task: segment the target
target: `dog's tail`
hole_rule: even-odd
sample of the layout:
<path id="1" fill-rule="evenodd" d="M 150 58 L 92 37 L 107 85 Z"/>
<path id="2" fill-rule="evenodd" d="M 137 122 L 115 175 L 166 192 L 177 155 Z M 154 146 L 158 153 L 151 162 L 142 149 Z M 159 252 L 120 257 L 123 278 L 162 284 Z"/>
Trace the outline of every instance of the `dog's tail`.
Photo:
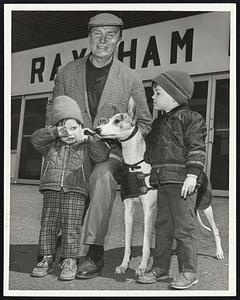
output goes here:
<path id="1" fill-rule="evenodd" d="M 205 229 L 211 232 L 211 229 L 203 223 L 198 211 L 199 210 L 196 210 L 197 218 L 198 221 L 201 226 Z"/>

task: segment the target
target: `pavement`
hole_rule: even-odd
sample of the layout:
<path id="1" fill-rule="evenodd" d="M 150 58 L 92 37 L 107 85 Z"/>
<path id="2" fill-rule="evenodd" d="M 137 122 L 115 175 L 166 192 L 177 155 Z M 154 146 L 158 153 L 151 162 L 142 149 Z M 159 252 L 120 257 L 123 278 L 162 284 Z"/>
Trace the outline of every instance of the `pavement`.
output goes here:
<path id="1" fill-rule="evenodd" d="M 213 207 L 216 224 L 219 229 L 224 253 L 224 260 L 217 260 L 215 256 L 215 246 L 214 239 L 211 233 L 199 227 L 198 234 L 198 255 L 199 269 L 198 274 L 200 279 L 199 283 L 187 291 L 182 291 L 170 290 L 169 285 L 171 279 L 177 272 L 177 262 L 176 255 L 172 255 L 172 260 L 170 272 L 170 278 L 156 283 L 146 285 L 137 283 L 134 271 L 140 262 L 143 231 L 143 217 L 141 205 L 137 205 L 134 223 L 133 246 L 133 253 L 130 267 L 126 273 L 122 275 L 114 274 L 115 267 L 120 263 L 123 256 L 124 246 L 124 208 L 118 192 L 115 200 L 108 233 L 105 242 L 105 267 L 102 272 L 101 276 L 88 280 L 82 280 L 76 279 L 72 281 L 64 282 L 58 280 L 59 269 L 57 263 L 54 271 L 52 274 L 42 278 L 34 278 L 30 276 L 32 270 L 36 263 L 38 247 L 38 238 L 40 227 L 40 221 L 42 202 L 42 196 L 38 190 L 38 186 L 34 185 L 23 185 L 17 184 L 10 187 L 10 243 L 9 247 L 5 245 L 5 250 L 9 250 L 9 270 L 5 271 L 5 295 L 54 295 L 93 296 L 112 295 L 139 295 L 143 296 L 146 292 L 147 296 L 165 295 L 169 296 L 193 294 L 190 295 L 228 295 L 232 292 L 230 288 L 229 273 L 229 198 L 214 197 L 213 202 Z M 81 252 L 81 260 L 83 259 L 87 249 L 85 245 Z M 201 213 L 202 219 L 206 225 L 207 221 Z"/>

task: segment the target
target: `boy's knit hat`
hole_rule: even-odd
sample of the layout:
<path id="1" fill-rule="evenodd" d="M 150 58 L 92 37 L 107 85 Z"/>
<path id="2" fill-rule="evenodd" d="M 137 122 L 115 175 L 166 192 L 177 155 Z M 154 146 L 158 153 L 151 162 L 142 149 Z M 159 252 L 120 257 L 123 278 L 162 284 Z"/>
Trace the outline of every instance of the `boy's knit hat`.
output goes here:
<path id="1" fill-rule="evenodd" d="M 101 26 L 118 26 L 123 27 L 123 22 L 120 18 L 113 14 L 107 13 L 102 13 L 96 15 L 90 19 L 88 25 L 88 29 L 92 28 L 90 27 Z"/>
<path id="2" fill-rule="evenodd" d="M 180 104 L 184 104 L 188 103 L 188 100 L 190 100 L 192 96 L 194 88 L 194 84 L 188 73 L 181 71 L 167 71 L 169 72 L 162 73 L 153 79 L 152 82 L 156 82 L 159 85 L 175 100 Z"/>
<path id="3" fill-rule="evenodd" d="M 75 119 L 81 123 L 82 124 L 83 124 L 83 120 L 81 112 L 79 107 L 76 101 L 68 96 L 64 95 L 60 96 L 57 96 L 54 100 L 52 109 L 52 113 L 51 117 L 52 125 L 56 125 L 61 120 L 70 118 L 71 119 Z"/>

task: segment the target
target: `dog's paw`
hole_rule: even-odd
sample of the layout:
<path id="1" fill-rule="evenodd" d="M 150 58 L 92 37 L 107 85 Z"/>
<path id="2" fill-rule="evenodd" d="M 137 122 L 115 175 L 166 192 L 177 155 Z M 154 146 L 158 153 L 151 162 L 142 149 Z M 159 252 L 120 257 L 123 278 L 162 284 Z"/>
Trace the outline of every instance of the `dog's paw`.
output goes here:
<path id="1" fill-rule="evenodd" d="M 128 267 L 128 265 L 119 265 L 121 266 L 117 266 L 115 270 L 115 274 L 123 274 L 127 271 Z"/>
<path id="2" fill-rule="evenodd" d="M 139 266 L 136 270 L 135 272 L 137 276 L 140 276 L 141 275 L 146 271 L 147 267 L 143 267 Z"/>
<path id="3" fill-rule="evenodd" d="M 216 253 L 216 258 L 219 260 L 224 259 L 224 256 L 223 251 L 219 251 L 217 252 Z"/>

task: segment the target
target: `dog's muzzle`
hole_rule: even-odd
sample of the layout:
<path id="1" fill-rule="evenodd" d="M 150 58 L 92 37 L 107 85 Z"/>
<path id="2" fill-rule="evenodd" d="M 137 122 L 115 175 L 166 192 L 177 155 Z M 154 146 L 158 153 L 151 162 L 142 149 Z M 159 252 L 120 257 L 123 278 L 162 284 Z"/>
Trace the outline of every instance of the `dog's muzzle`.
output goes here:
<path id="1" fill-rule="evenodd" d="M 100 127 L 96 127 L 95 130 L 96 134 L 101 134 L 101 128 Z"/>

